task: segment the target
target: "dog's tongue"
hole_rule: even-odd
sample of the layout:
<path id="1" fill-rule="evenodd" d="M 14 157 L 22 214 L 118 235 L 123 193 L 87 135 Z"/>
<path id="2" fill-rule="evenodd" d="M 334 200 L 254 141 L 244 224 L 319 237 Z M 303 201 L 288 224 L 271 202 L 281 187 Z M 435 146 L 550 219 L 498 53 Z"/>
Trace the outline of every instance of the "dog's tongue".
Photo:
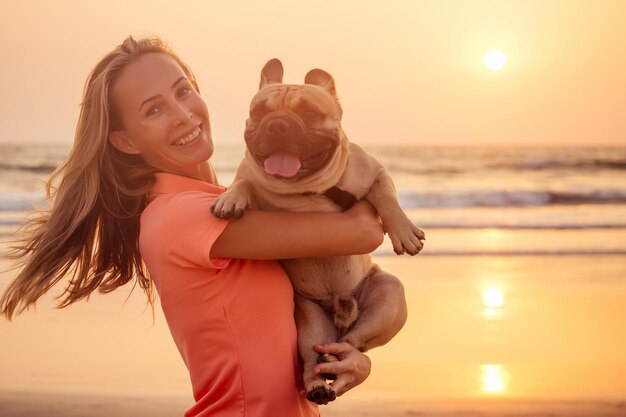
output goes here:
<path id="1" fill-rule="evenodd" d="M 279 175 L 286 178 L 291 177 L 297 174 L 301 166 L 300 160 L 296 157 L 288 154 L 276 153 L 264 160 L 264 167 L 267 173 L 271 175 Z"/>

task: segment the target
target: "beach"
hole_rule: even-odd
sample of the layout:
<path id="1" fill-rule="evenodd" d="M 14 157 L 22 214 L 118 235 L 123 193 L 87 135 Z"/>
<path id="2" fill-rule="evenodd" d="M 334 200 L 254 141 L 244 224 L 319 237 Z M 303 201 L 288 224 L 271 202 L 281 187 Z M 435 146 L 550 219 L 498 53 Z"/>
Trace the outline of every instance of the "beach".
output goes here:
<path id="1" fill-rule="evenodd" d="M 387 167 L 396 184 L 400 202 L 410 219 L 427 233 L 425 248 L 418 257 L 396 256 L 388 240 L 374 253 L 374 262 L 400 278 L 405 287 L 410 317 L 402 330 L 388 345 L 371 350 L 372 373 L 364 383 L 321 409 L 323 417 L 384 416 L 538 416 L 575 417 L 626 416 L 626 245 L 626 148 L 434 148 L 378 146 L 367 149 Z M 172 339 L 157 300 L 153 311 L 140 289 L 127 285 L 107 295 L 93 294 L 89 299 L 58 311 L 53 298 L 63 291 L 60 283 L 32 309 L 10 321 L 0 319 L 0 417 L 35 416 L 58 417 L 141 416 L 181 416 L 193 402 L 187 371 Z M 5 145 L 0 148 L 0 252 L 4 252 L 27 211 L 43 197 L 42 182 L 68 153 L 69 145 L 29 146 Z M 221 183 L 230 184 L 243 151 L 243 146 L 217 146 L 214 165 Z M 0 274 L 0 293 L 5 290 L 16 271 Z M 0 256 L 0 272 L 11 264 Z"/>
<path id="2" fill-rule="evenodd" d="M 402 332 L 387 345 L 369 352 L 373 365 L 369 380 L 328 406 L 321 407 L 323 417 L 367 416 L 486 416 L 509 415 L 532 416 L 626 416 L 626 359 L 623 320 L 626 315 L 626 263 L 621 256 L 558 257 L 520 256 L 482 257 L 425 256 L 412 258 L 377 256 L 377 264 L 402 278 L 406 288 L 410 316 Z M 0 321 L 3 348 L 0 363 L 0 413 L 3 417 L 26 416 L 179 416 L 192 402 L 186 370 L 170 337 L 160 309 L 155 307 L 154 321 L 141 293 L 124 288 L 107 295 L 94 295 L 90 301 L 78 303 L 64 310 L 53 309 L 51 296 L 12 322 Z"/>
<path id="3" fill-rule="evenodd" d="M 626 404 L 608 401 L 538 400 L 529 399 L 467 400 L 451 399 L 447 400 L 400 402 L 345 399 L 344 401 L 322 408 L 321 415 L 327 417 L 361 417 L 378 416 L 395 417 L 418 416 L 449 417 L 488 417 L 505 416 L 528 417 L 620 417 L 626 414 Z M 35 416 L 58 417 L 144 417 L 168 417 L 182 415 L 185 406 L 182 400 L 175 398 L 163 398 L 131 396 L 80 395 L 52 392 L 4 392 L 0 393 L 0 411 L 4 417 L 31 417 Z"/>

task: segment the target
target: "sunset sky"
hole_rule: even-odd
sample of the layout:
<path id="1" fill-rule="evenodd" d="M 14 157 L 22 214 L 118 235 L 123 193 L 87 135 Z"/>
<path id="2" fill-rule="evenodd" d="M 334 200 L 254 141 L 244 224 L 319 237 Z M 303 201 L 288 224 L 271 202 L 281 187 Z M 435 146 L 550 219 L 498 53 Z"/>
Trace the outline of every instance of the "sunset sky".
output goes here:
<path id="1" fill-rule="evenodd" d="M 68 1 L 0 1 L 0 48 L 2 52 L 0 108 L 0 143 L 72 142 L 84 79 L 98 59 L 129 35 L 159 35 L 170 43 L 195 72 L 212 116 L 214 142 L 239 143 L 242 139 L 248 104 L 258 85 L 260 69 L 267 60 L 276 56 L 284 62 L 286 82 L 300 83 L 308 69 L 319 67 L 334 75 L 344 112 L 344 131 L 356 143 L 396 143 L 418 145 L 626 145 L 626 0 L 546 0 L 492 1 L 480 0 L 386 1 L 325 1 L 303 2 L 288 0 L 244 1 Z M 502 70 L 492 72 L 483 65 L 483 54 L 491 48 L 499 48 L 508 58 Z"/>

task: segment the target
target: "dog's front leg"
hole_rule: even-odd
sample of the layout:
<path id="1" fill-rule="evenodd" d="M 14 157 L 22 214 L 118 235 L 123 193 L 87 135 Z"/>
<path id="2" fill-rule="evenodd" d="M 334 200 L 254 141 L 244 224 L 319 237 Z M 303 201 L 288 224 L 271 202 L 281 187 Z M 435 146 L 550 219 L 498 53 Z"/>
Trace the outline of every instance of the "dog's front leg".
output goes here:
<path id="1" fill-rule="evenodd" d="M 298 348 L 303 364 L 303 380 L 306 393 L 307 399 L 318 404 L 326 404 L 336 398 L 335 392 L 322 375 L 316 374 L 313 370 L 317 364 L 320 356 L 314 349 L 314 345 L 337 341 L 337 331 L 330 316 L 320 305 L 296 292 L 295 294 L 295 303 L 296 307 L 295 316 L 298 333 Z"/>
<path id="2" fill-rule="evenodd" d="M 411 255 L 415 255 L 420 252 L 423 246 L 421 240 L 425 239 L 425 235 L 423 231 L 413 224 L 403 211 L 399 204 L 391 177 L 384 171 L 380 171 L 368 193 L 365 197 L 376 209 L 382 220 L 384 229 L 388 234 L 392 242 L 395 253 L 399 255 L 406 253 Z"/>
<path id="3" fill-rule="evenodd" d="M 241 179 L 234 182 L 227 191 L 221 194 L 216 200 L 211 208 L 211 212 L 217 217 L 224 219 L 237 218 L 241 218 L 244 214 L 246 209 L 252 205 L 254 201 L 254 193 L 252 185 L 248 180 Z"/>

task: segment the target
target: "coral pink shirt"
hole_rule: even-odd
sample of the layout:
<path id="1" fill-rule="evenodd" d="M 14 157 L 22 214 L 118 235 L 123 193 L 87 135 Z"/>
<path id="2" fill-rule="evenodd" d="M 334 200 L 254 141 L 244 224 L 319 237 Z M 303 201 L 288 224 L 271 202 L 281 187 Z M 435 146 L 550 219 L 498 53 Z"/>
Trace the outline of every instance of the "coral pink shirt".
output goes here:
<path id="1" fill-rule="evenodd" d="M 139 244 L 142 256 L 154 281 L 170 331 L 190 374 L 195 403 L 184 415 L 188 416 L 295 417 L 319 416 L 318 407 L 299 395 L 297 383 L 301 379 L 298 359 L 292 286 L 278 262 L 231 259 L 211 259 L 209 255 L 213 244 L 229 222 L 213 217 L 210 211 L 211 204 L 224 188 L 181 176 L 159 173 L 151 194 L 152 200 L 142 214 Z"/>

